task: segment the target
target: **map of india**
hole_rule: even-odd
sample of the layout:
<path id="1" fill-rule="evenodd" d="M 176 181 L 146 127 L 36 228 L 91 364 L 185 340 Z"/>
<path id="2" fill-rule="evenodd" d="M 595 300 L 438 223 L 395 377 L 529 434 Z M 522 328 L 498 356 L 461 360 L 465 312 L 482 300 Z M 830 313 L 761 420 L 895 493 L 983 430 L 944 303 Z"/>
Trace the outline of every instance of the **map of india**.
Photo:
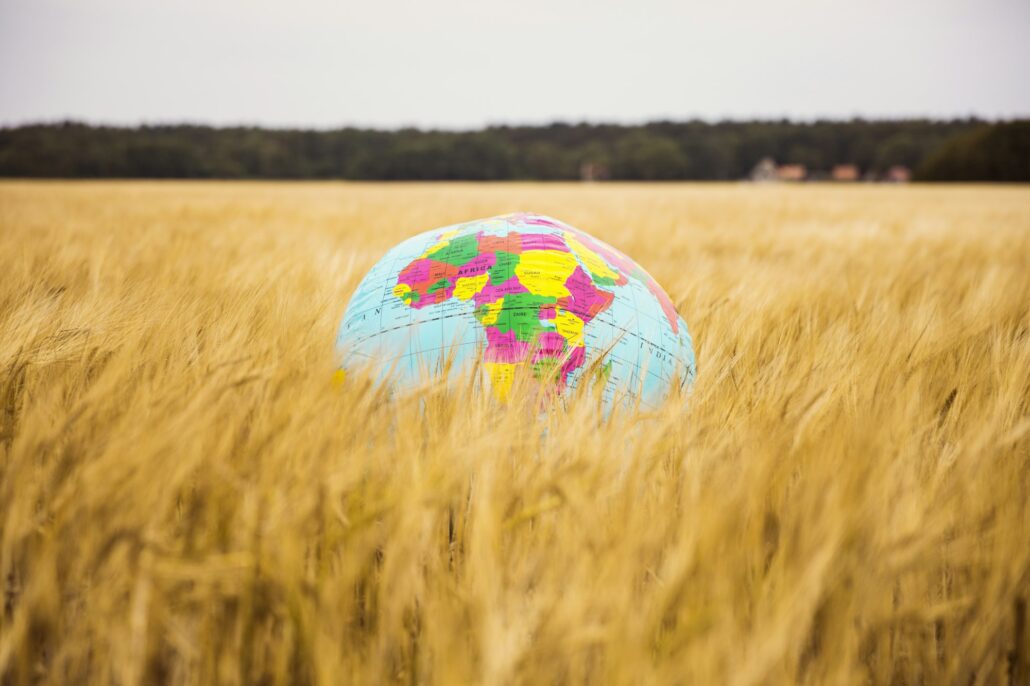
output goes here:
<path id="1" fill-rule="evenodd" d="M 590 361 L 606 376 L 606 399 L 622 397 L 654 404 L 678 375 L 682 384 L 694 374 L 693 353 L 686 327 L 665 291 L 636 263 L 613 248 L 562 222 L 541 215 L 517 214 L 472 222 L 416 236 L 388 253 L 362 281 L 345 314 L 338 342 L 345 357 L 392 364 L 401 374 L 424 370 L 450 354 L 462 359 L 479 354 L 496 397 L 506 398 L 518 373 L 526 372 L 539 380 L 552 381 L 558 394 L 575 383 Z"/>

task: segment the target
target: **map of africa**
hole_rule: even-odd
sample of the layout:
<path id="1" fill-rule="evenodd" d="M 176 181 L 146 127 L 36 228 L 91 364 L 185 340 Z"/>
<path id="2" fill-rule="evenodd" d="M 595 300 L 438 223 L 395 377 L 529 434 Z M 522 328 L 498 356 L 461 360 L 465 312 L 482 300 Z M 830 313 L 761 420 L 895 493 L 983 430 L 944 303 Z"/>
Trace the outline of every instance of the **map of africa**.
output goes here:
<path id="1" fill-rule="evenodd" d="M 373 364 L 411 383 L 442 366 L 445 359 L 452 359 L 454 370 L 479 356 L 496 397 L 506 399 L 518 374 L 527 373 L 551 383 L 558 394 L 580 382 L 588 369 L 604 383 L 603 393 L 606 404 L 617 400 L 654 407 L 666 396 L 674 383 L 687 384 L 695 374 L 694 354 L 688 328 L 664 290 L 638 264 L 610 246 L 558 220 L 541 215 L 520 213 L 465 223 L 420 234 L 394 247 L 372 268 L 359 285 L 346 310 L 336 342 L 345 364 Z"/>

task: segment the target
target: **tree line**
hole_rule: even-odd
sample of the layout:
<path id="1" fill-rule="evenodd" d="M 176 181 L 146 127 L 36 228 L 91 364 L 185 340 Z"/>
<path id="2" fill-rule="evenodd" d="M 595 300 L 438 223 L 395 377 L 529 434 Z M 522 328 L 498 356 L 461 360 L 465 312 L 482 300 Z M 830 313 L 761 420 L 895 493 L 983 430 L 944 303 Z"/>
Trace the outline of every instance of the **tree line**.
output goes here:
<path id="1" fill-rule="evenodd" d="M 797 122 L 793 121 L 655 122 L 637 126 L 557 123 L 544 126 L 494 126 L 474 131 L 341 129 L 331 130 L 296 130 L 186 125 L 111 127 L 68 122 L 0 128 L 0 177 L 89 178 L 351 179 L 356 180 L 565 180 L 579 179 L 585 166 L 615 180 L 724 180 L 745 178 L 760 159 L 768 157 L 779 163 L 803 164 L 811 171 L 828 171 L 838 164 L 854 164 L 864 173 L 879 174 L 896 165 L 908 167 L 922 180 L 1030 180 L 1030 120 L 991 123 L 976 119 Z"/>

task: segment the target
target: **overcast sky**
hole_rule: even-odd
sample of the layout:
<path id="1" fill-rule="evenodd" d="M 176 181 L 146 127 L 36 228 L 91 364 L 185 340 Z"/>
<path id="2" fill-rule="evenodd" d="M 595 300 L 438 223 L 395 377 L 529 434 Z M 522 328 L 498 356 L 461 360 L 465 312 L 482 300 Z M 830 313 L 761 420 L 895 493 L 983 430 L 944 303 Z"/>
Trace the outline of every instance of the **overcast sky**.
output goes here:
<path id="1" fill-rule="evenodd" d="M 673 118 L 966 116 L 1009 117 L 1030 114 L 1030 0 L 760 0 L 695 2 L 663 0 L 379 0 L 328 2 L 305 0 L 0 0 L 0 125 L 69 118 L 108 123 L 182 122 L 326 127 L 344 125 L 473 127 L 491 123 L 540 123 L 554 120 L 635 122 Z"/>

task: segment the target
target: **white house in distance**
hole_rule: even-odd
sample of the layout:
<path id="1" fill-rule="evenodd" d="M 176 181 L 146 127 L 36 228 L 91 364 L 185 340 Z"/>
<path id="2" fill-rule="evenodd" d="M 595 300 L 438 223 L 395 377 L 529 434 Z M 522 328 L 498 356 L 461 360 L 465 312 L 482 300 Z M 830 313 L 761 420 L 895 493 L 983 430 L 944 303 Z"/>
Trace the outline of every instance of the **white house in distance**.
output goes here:
<path id="1" fill-rule="evenodd" d="M 777 168 L 773 158 L 766 157 L 761 159 L 754 167 L 750 175 L 750 179 L 755 182 L 770 182 L 778 180 L 776 172 Z"/>

